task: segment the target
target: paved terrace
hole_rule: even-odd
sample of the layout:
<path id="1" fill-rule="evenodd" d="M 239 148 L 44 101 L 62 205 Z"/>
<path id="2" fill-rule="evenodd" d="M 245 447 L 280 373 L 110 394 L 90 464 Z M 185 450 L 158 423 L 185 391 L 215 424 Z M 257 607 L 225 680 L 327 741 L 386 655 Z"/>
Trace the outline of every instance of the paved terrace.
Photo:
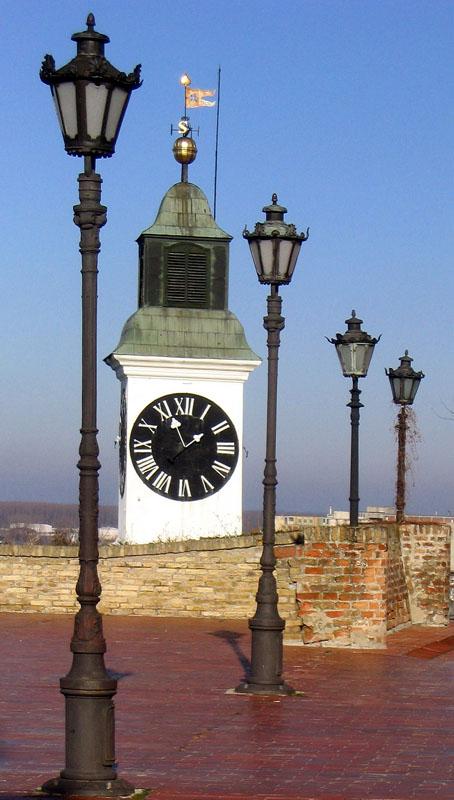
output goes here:
<path id="1" fill-rule="evenodd" d="M 140 787 L 149 787 L 152 800 L 411 800 L 454 800 L 454 628 L 411 628 L 391 635 L 387 651 L 363 651 L 285 647 L 285 677 L 294 687 L 305 692 L 304 697 L 265 698 L 225 694 L 240 681 L 249 652 L 249 635 L 245 623 L 229 620 L 104 617 L 108 646 L 107 665 L 120 678 L 117 699 L 117 751 L 120 774 Z M 63 727 L 64 701 L 58 690 L 58 678 L 67 672 L 70 661 L 68 646 L 72 628 L 71 617 L 4 614 L 0 616 L 1 691 L 0 798 L 29 797 L 31 790 L 63 768 Z"/>

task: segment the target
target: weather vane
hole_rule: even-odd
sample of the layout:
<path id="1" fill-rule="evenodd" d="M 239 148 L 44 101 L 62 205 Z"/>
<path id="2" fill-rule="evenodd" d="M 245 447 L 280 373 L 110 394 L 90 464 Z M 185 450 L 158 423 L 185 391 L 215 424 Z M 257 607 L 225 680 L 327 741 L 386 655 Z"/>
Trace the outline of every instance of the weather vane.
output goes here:
<path id="1" fill-rule="evenodd" d="M 183 88 L 184 94 L 184 112 L 177 126 L 171 125 L 171 135 L 178 132 L 179 136 L 175 141 L 173 147 L 174 158 L 182 165 L 181 182 L 188 182 L 188 165 L 195 160 L 197 153 L 197 148 L 192 134 L 196 133 L 199 134 L 199 128 L 195 129 L 192 127 L 187 113 L 188 108 L 208 107 L 212 107 L 216 105 L 216 100 L 212 99 L 216 94 L 215 90 L 207 89 L 197 89 L 191 88 L 191 77 L 185 72 L 180 79 L 180 84 Z M 216 138 L 216 159 L 215 176 L 217 171 L 217 142 L 219 118 L 217 115 Z M 218 80 L 218 94 L 219 92 L 219 78 Z"/>

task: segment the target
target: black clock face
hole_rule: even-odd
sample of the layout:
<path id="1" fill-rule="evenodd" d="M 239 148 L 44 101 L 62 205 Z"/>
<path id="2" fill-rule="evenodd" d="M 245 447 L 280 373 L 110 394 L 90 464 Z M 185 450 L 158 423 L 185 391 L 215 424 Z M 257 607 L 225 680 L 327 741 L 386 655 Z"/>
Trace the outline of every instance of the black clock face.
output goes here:
<path id="1" fill-rule="evenodd" d="M 122 498 L 124 494 L 126 471 L 126 403 L 125 390 L 123 386 L 121 393 L 120 417 L 119 430 L 119 462 L 120 484 L 120 494 Z"/>
<path id="2" fill-rule="evenodd" d="M 146 486 L 164 497 L 183 502 L 203 499 L 222 489 L 233 474 L 238 460 L 238 438 L 233 424 L 225 412 L 215 402 L 198 395 L 185 393 L 166 395 L 153 401 L 139 414 L 132 427 L 129 444 L 131 460 L 137 473 Z"/>

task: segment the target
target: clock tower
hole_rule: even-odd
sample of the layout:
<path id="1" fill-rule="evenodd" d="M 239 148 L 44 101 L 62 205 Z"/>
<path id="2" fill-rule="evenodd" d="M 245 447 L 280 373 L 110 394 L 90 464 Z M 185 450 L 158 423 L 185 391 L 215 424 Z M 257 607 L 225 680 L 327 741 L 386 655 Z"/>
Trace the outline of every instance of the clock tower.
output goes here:
<path id="1" fill-rule="evenodd" d="M 228 308 L 228 280 L 230 235 L 220 228 L 213 217 L 206 196 L 198 187 L 188 181 L 188 166 L 196 157 L 196 146 L 189 130 L 173 144 L 175 159 L 182 165 L 181 181 L 170 188 L 163 198 L 155 222 L 139 235 L 139 269 L 138 310 L 126 321 L 117 348 L 104 360 L 115 372 L 121 384 L 119 451 L 119 527 L 121 540 L 134 543 L 238 534 L 242 532 L 243 386 L 251 371 L 260 364 L 260 358 L 249 348 L 241 323 Z"/>

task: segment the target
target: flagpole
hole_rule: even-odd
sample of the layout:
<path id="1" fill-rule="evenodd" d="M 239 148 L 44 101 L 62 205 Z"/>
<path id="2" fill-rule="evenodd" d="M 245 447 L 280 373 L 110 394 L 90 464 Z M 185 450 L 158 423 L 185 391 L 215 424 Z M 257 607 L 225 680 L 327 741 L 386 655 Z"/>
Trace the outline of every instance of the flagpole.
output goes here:
<path id="1" fill-rule="evenodd" d="M 221 70 L 220 65 L 218 68 L 217 96 L 216 130 L 215 143 L 215 154 L 214 177 L 214 191 L 213 212 L 213 216 L 216 220 L 217 187 L 218 154 L 219 125 L 220 103 Z"/>

